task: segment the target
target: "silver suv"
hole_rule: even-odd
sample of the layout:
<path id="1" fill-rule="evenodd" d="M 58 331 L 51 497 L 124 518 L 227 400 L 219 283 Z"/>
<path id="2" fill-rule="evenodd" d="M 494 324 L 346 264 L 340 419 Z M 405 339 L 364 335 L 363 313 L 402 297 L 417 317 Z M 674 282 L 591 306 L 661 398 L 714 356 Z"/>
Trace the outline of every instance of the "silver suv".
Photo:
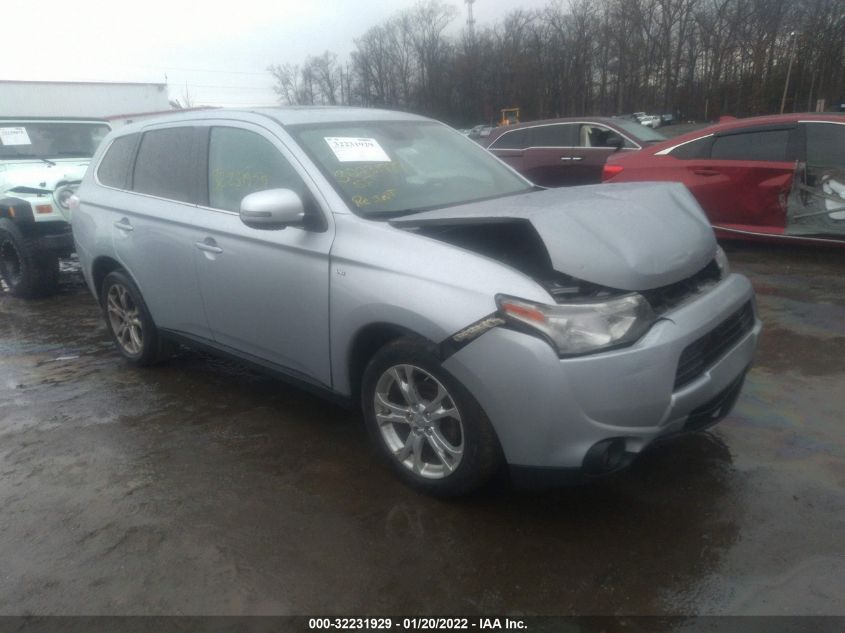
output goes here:
<path id="1" fill-rule="evenodd" d="M 104 140 L 74 200 L 73 231 L 85 278 L 99 301 L 119 352 L 132 363 L 148 366 L 161 358 L 170 342 L 199 346 L 242 359 L 347 403 L 360 405 L 373 440 L 400 477 L 420 490 L 442 495 L 461 494 L 482 484 L 506 463 L 515 478 L 598 475 L 619 469 L 656 438 L 705 428 L 724 418 L 736 400 L 760 333 L 750 281 L 731 272 L 705 217 L 683 185 L 628 184 L 541 191 L 470 140 L 438 122 L 403 113 L 353 108 L 281 108 L 184 114 L 123 127 Z"/>

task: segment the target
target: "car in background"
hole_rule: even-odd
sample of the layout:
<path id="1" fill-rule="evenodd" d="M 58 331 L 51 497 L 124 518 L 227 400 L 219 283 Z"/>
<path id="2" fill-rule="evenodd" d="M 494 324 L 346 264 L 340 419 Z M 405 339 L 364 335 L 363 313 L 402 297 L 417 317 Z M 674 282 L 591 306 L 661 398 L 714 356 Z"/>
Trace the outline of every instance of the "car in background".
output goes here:
<path id="1" fill-rule="evenodd" d="M 69 200 L 77 188 L 100 141 L 111 129 L 106 121 L 69 118 L 26 118 L 0 118 L 0 277 L 8 293 L 15 297 L 32 298 L 49 295 L 57 290 L 59 277 L 59 258 L 68 256 L 74 251 L 71 230 Z"/>
<path id="2" fill-rule="evenodd" d="M 703 207 L 719 237 L 837 243 L 845 242 L 845 198 L 837 192 L 845 190 L 845 116 L 830 114 L 791 114 L 731 120 L 648 147 L 639 152 L 612 155 L 604 166 L 603 180 L 610 183 L 640 181 L 673 181 L 685 184 Z"/>
<path id="3" fill-rule="evenodd" d="M 601 182 L 603 166 L 610 155 L 620 152 L 626 154 L 638 150 L 651 144 L 665 140 L 664 136 L 631 120 L 619 118 L 596 118 L 591 117 L 541 120 L 493 129 L 486 142 L 487 149 L 537 185 L 549 187 L 596 184 Z"/>
<path id="4" fill-rule="evenodd" d="M 658 115 L 647 115 L 640 118 L 639 121 L 641 125 L 654 129 L 662 125 L 662 117 Z"/>
<path id="5" fill-rule="evenodd" d="M 470 129 L 467 135 L 469 138 L 483 145 L 485 145 L 494 128 L 493 126 L 485 125 L 477 125 Z"/>

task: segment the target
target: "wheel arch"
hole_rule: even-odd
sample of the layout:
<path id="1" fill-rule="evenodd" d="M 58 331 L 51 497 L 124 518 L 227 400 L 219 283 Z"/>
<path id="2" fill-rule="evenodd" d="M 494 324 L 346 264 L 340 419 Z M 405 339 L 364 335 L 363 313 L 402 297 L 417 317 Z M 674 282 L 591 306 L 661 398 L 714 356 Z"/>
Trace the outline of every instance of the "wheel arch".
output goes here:
<path id="1" fill-rule="evenodd" d="M 101 298 L 102 285 L 106 276 L 110 273 L 120 269 L 126 274 L 135 282 L 134 278 L 125 268 L 121 263 L 112 257 L 108 256 L 99 256 L 93 261 L 91 269 L 92 281 L 94 293 L 99 301 Z"/>
<path id="2" fill-rule="evenodd" d="M 16 197 L 0 197 L 0 221 L 4 220 L 13 226 L 20 227 L 21 224 L 30 224 L 34 222 L 34 218 L 32 206 L 29 201 Z"/>
<path id="3" fill-rule="evenodd" d="M 374 322 L 360 328 L 353 337 L 348 347 L 345 366 L 350 393 L 351 400 L 356 403 L 359 401 L 363 374 L 368 363 L 377 351 L 392 341 L 401 338 L 411 338 L 419 340 L 436 348 L 436 343 L 407 327 L 388 322 Z"/>

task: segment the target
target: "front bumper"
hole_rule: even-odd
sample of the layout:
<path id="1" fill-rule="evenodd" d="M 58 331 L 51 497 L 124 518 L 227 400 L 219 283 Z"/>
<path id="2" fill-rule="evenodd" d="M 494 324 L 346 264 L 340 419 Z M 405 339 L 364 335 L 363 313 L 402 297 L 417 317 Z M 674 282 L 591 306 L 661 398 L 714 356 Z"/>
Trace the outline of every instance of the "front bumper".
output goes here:
<path id="1" fill-rule="evenodd" d="M 583 469 L 588 451 L 600 441 L 616 438 L 623 440 L 626 456 L 635 454 L 659 437 L 708 425 L 701 415 L 740 382 L 753 357 L 761 327 L 755 311 L 753 326 L 695 379 L 676 389 L 674 380 L 682 351 L 754 299 L 750 282 L 742 275 L 730 275 L 709 292 L 663 317 L 635 345 L 605 353 L 561 360 L 546 342 L 538 338 L 501 327 L 490 330 L 446 360 L 443 366 L 465 384 L 483 407 L 495 429 L 509 465 L 520 467 Z M 734 402 L 709 411 L 714 424 Z"/>
<path id="2" fill-rule="evenodd" d="M 73 252 L 75 247 L 74 241 L 70 225 L 62 222 L 63 226 L 57 227 L 56 232 L 51 232 L 40 234 L 38 238 L 38 245 L 39 251 L 55 253 L 61 256 L 66 256 Z"/>

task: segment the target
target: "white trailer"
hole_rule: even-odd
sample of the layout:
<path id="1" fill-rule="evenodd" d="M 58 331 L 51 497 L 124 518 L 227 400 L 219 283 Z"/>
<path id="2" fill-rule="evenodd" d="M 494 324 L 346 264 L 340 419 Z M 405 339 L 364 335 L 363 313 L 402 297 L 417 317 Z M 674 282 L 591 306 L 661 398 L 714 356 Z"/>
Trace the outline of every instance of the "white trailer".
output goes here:
<path id="1" fill-rule="evenodd" d="M 171 108 L 166 83 L 65 82 L 49 81 L 26 81 L 0 80 L 0 117 L 5 118 L 71 118 L 104 119 L 117 114 L 167 111 Z"/>
<path id="2" fill-rule="evenodd" d="M 83 82 L 0 81 L 0 289 L 20 297 L 33 297 L 54 292 L 58 285 L 59 258 L 68 255 L 74 247 L 69 220 L 75 191 L 97 147 L 112 125 L 107 120 L 115 114 L 169 111 L 167 84 Z"/>

